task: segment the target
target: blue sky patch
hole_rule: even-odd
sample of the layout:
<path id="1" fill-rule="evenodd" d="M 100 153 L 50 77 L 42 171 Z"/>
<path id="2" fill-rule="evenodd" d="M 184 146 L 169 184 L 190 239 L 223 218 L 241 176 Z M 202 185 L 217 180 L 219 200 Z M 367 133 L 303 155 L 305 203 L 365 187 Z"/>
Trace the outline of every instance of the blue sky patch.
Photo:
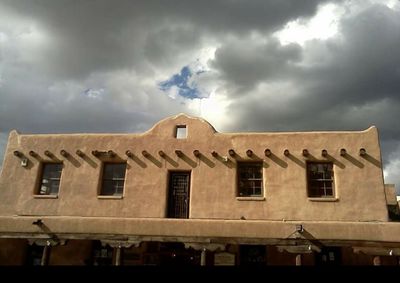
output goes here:
<path id="1" fill-rule="evenodd" d="M 171 78 L 165 81 L 160 82 L 158 85 L 161 90 L 167 92 L 174 86 L 178 88 L 178 94 L 185 98 L 193 99 L 197 98 L 201 98 L 202 96 L 200 92 L 197 87 L 197 85 L 194 81 L 190 81 L 190 79 L 193 75 L 192 71 L 188 66 L 184 66 L 178 74 L 174 74 Z M 198 75 L 206 71 L 199 71 L 194 74 Z"/>

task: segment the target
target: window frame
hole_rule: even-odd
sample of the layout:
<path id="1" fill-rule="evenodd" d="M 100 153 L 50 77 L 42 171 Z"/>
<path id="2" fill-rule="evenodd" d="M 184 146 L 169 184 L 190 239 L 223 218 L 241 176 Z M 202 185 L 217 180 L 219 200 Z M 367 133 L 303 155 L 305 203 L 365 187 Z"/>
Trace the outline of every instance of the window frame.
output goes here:
<path id="1" fill-rule="evenodd" d="M 41 162 L 40 167 L 40 172 L 36 187 L 34 193 L 35 197 L 48 198 L 57 198 L 59 194 L 61 185 L 62 176 L 62 172 L 64 168 L 64 164 L 61 162 Z M 49 190 L 50 189 L 48 193 L 40 193 L 42 192 L 42 188 L 44 177 L 45 171 L 47 166 L 51 166 L 52 165 L 57 165 L 61 167 L 60 173 L 58 178 L 51 178 L 49 177 L 45 179 L 49 179 L 52 181 L 58 180 L 58 185 L 56 193 L 52 193 L 51 190 L 51 186 L 49 186 Z M 51 184 L 51 182 L 48 183 Z"/>
<path id="2" fill-rule="evenodd" d="M 307 161 L 306 164 L 306 169 L 307 191 L 307 197 L 313 199 L 320 199 L 335 200 L 336 198 L 335 180 L 335 176 L 334 163 L 330 161 Z M 331 173 L 331 179 L 311 179 L 310 176 L 309 166 L 312 164 L 326 164 L 331 165 L 332 168 Z M 325 194 L 312 194 L 311 185 L 312 181 L 316 182 L 320 182 L 324 184 L 323 190 Z M 327 193 L 327 189 L 325 185 L 326 182 L 331 182 L 331 188 L 332 194 L 328 195 Z M 321 187 L 319 185 L 318 187 L 318 191 L 321 191 Z"/>
<path id="3" fill-rule="evenodd" d="M 236 197 L 246 199 L 263 198 L 265 189 L 264 188 L 264 171 L 263 162 L 261 161 L 239 161 L 241 162 L 237 162 L 236 166 L 237 170 L 237 174 L 236 181 L 237 179 L 236 190 Z M 243 180 L 250 181 L 260 181 L 261 183 L 260 190 L 260 194 L 255 194 L 255 187 L 252 188 L 253 192 L 252 194 L 245 194 L 241 192 L 240 183 L 242 179 L 240 175 L 242 167 L 243 166 L 248 166 L 255 167 L 255 165 L 259 165 L 261 172 L 261 178 L 248 178 Z"/>
<path id="4" fill-rule="evenodd" d="M 102 169 L 100 179 L 100 187 L 98 193 L 98 197 L 103 198 L 121 198 L 124 196 L 125 190 L 126 176 L 127 166 L 127 162 L 103 162 L 102 165 Z M 121 165 L 121 164 L 125 165 L 124 173 L 124 177 L 122 178 L 117 178 L 113 177 L 109 178 L 105 178 L 105 171 L 107 166 L 114 165 Z M 105 181 L 109 181 L 113 182 L 113 181 L 117 182 L 123 180 L 122 189 L 121 193 L 116 195 L 116 191 L 115 187 L 112 194 L 106 194 L 104 189 L 104 185 Z"/>
<path id="5" fill-rule="evenodd" d="M 178 139 L 187 139 L 188 135 L 188 129 L 187 125 L 183 125 L 184 124 L 180 125 L 176 125 L 175 130 L 175 138 Z M 184 133 L 184 137 L 179 135 L 177 135 L 181 132 L 180 131 L 179 129 L 183 129 L 185 130 Z"/>

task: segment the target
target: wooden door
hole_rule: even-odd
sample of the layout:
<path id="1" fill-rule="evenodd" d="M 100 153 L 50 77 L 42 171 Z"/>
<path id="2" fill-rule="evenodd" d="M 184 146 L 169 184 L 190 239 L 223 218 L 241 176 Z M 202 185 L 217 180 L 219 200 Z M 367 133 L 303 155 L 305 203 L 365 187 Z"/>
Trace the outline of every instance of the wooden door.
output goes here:
<path id="1" fill-rule="evenodd" d="M 168 213 L 168 218 L 189 218 L 189 203 L 190 181 L 190 172 L 170 172 L 169 190 Z"/>

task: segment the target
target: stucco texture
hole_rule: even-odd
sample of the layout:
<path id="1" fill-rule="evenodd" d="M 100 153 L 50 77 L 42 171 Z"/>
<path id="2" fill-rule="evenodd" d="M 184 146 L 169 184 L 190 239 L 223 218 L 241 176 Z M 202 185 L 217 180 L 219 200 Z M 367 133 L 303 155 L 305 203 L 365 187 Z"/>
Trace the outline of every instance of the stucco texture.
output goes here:
<path id="1" fill-rule="evenodd" d="M 364 131 L 342 132 L 243 133 L 218 133 L 207 121 L 181 114 L 161 121 L 148 131 L 142 134 L 48 134 L 25 135 L 12 131 L 9 138 L 0 183 L 1 215 L 109 217 L 124 218 L 166 218 L 169 171 L 191 171 L 189 213 L 189 219 L 225 219 L 274 220 L 335 221 L 387 221 L 387 212 L 383 180 L 380 149 L 377 129 L 373 126 Z M 90 153 L 94 150 L 104 151 L 113 150 L 117 155 L 114 161 L 127 161 L 123 198 L 98 199 L 103 160 L 97 158 Z M 307 196 L 306 160 L 333 161 L 335 194 L 332 199 L 312 199 Z M 238 161 L 263 161 L 263 177 L 264 189 L 262 198 L 237 198 L 237 182 L 236 163 Z M 64 163 L 58 198 L 35 198 L 40 177 L 41 162 L 54 162 L 56 159 Z M 187 125 L 187 139 L 176 139 L 175 134 L 176 125 Z M 20 166 L 21 160 L 12 153 L 17 150 L 30 160 L 27 167 Z M 234 159 L 228 155 L 228 149 L 234 149 L 237 154 Z M 268 158 L 263 153 L 267 147 L 274 154 Z M 366 148 L 367 155 L 359 156 L 359 148 Z M 51 159 L 42 153 L 47 150 L 55 155 Z M 59 150 L 66 150 L 71 156 L 62 157 Z M 245 154 L 249 148 L 255 153 L 251 158 Z M 302 149 L 307 149 L 310 154 L 307 158 L 302 155 Z M 125 155 L 127 149 L 135 155 L 130 159 Z M 87 155 L 83 158 L 76 155 L 78 149 Z M 328 151 L 328 157 L 321 157 L 322 148 Z M 340 148 L 346 148 L 346 156 L 340 156 Z M 181 150 L 185 156 L 178 157 L 174 150 Z M 200 150 L 200 158 L 193 155 L 194 149 Z M 143 149 L 152 155 L 146 158 L 142 154 Z M 30 150 L 39 154 L 36 158 L 29 155 Z M 286 148 L 290 151 L 289 157 L 282 154 Z M 165 157 L 158 156 L 160 149 L 166 153 Z M 213 157 L 211 151 L 216 151 L 220 156 Z"/>

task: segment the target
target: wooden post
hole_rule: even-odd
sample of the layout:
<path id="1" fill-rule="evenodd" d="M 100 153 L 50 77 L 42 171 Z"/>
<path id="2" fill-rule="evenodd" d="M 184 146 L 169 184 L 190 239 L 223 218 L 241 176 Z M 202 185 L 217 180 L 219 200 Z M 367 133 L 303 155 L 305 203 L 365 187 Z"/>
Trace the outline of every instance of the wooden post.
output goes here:
<path id="1" fill-rule="evenodd" d="M 296 266 L 301 266 L 302 264 L 302 255 L 301 254 L 297 254 L 296 257 Z"/>
<path id="2" fill-rule="evenodd" d="M 50 249 L 50 245 L 48 244 L 44 246 L 43 252 L 41 260 L 41 266 L 44 266 L 48 264 L 48 260 Z"/>
<path id="3" fill-rule="evenodd" d="M 201 252 L 201 266 L 205 266 L 206 264 L 206 248 L 203 248 Z"/>
<path id="4" fill-rule="evenodd" d="M 120 266 L 121 264 L 121 247 L 118 247 L 114 248 L 116 253 L 115 262 L 115 266 Z"/>

